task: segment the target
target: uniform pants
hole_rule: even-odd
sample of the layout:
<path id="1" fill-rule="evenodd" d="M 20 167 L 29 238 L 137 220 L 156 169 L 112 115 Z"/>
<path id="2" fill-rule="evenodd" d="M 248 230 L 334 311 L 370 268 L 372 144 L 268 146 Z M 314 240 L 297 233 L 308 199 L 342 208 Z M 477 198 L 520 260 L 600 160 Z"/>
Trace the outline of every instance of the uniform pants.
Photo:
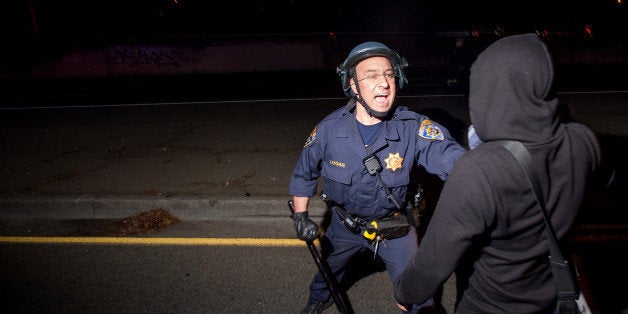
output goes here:
<path id="1" fill-rule="evenodd" d="M 321 242 L 322 246 L 323 255 L 330 268 L 334 274 L 338 282 L 341 282 L 345 273 L 345 268 L 350 259 L 357 254 L 366 250 L 373 252 L 376 247 L 372 244 L 360 234 L 356 234 L 347 229 L 341 222 L 335 211 L 332 211 L 332 217 L 329 225 Z M 385 265 L 390 278 L 393 283 L 405 268 L 414 254 L 418 250 L 418 246 L 416 230 L 413 227 L 406 236 L 398 238 L 386 240 L 386 245 L 380 244 L 377 254 L 381 258 Z M 314 277 L 310 286 L 310 303 L 314 302 L 327 300 L 330 296 L 330 292 L 324 279 L 319 271 Z M 432 297 L 422 305 L 414 305 L 412 310 L 407 313 L 417 313 L 422 307 L 432 306 L 434 303 Z"/>

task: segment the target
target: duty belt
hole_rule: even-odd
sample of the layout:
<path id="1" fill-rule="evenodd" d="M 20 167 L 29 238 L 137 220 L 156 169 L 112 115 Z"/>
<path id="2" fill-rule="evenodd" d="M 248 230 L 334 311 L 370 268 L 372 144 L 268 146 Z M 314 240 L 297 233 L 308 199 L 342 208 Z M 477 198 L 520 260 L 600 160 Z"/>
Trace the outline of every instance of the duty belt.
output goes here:
<path id="1" fill-rule="evenodd" d="M 395 212 L 393 215 L 381 219 L 371 220 L 353 216 L 341 207 L 336 205 L 332 207 L 336 211 L 342 222 L 348 229 L 354 233 L 358 234 L 362 233 L 363 237 L 371 241 L 375 241 L 398 238 L 406 235 L 412 229 L 406 217 L 399 212 Z"/>

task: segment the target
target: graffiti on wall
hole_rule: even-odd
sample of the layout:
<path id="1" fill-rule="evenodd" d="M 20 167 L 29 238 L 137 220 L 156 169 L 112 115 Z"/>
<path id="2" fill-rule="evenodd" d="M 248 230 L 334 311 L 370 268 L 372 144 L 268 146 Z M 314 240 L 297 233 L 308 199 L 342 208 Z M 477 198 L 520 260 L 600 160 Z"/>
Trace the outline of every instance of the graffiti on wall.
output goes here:
<path id="1" fill-rule="evenodd" d="M 178 57 L 168 48 L 127 47 L 117 47 L 111 49 L 112 57 L 110 64 L 114 66 L 120 66 L 126 69 L 131 68 L 135 68 L 144 66 L 160 68 L 167 67 L 173 67 L 178 68 L 182 63 Z"/>

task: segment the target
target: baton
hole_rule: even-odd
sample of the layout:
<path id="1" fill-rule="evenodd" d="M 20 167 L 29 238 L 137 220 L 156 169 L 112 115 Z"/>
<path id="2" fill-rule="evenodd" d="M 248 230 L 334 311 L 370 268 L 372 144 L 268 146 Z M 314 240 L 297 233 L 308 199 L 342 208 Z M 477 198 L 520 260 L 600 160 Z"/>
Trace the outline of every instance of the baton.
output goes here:
<path id="1" fill-rule="evenodd" d="M 313 241 L 306 241 L 307 246 L 310 252 L 314 259 L 316 264 L 328 287 L 330 291 L 339 312 L 342 313 L 350 313 L 344 299 L 340 293 L 338 288 L 338 284 L 335 277 L 332 272 L 329 266 L 325 261 L 321 259 L 321 255 Z M 288 201 L 288 206 L 291 212 L 294 213 L 294 205 L 292 200 Z"/>

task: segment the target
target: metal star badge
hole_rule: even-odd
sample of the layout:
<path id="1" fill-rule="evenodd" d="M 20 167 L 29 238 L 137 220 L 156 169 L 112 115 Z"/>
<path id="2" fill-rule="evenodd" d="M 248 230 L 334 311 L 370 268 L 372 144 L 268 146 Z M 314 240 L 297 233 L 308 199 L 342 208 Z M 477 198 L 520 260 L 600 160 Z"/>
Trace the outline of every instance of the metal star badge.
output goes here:
<path id="1" fill-rule="evenodd" d="M 389 153 L 388 158 L 385 159 L 386 165 L 386 169 L 391 169 L 393 172 L 403 167 L 402 166 L 403 159 L 404 158 L 400 157 L 399 153 L 394 153 L 396 154 Z"/>

